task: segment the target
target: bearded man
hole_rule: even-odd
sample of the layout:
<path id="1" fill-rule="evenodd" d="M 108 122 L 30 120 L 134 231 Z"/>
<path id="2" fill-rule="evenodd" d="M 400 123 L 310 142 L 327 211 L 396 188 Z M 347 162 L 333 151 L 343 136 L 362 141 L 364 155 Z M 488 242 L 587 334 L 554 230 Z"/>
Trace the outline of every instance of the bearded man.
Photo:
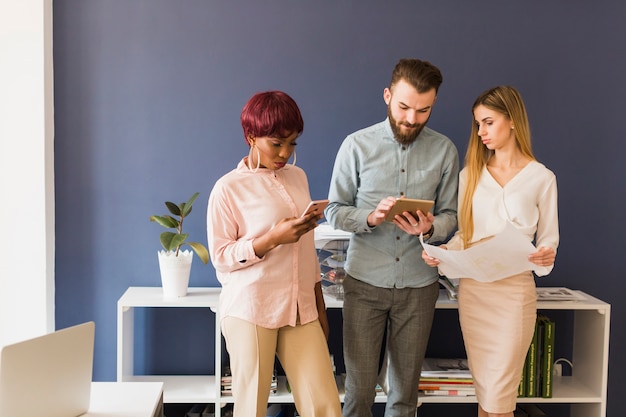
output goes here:
<path id="1" fill-rule="evenodd" d="M 442 79 L 440 70 L 429 62 L 416 59 L 401 59 L 394 68 L 389 87 L 384 89 L 384 100 L 388 107 L 386 120 L 348 135 L 342 144 L 336 157 L 329 192 L 330 203 L 324 214 L 334 228 L 352 232 L 345 267 L 347 274 L 344 282 L 343 330 L 344 358 L 346 369 L 344 417 L 371 417 L 381 358 L 386 352 L 387 396 L 385 416 L 412 417 L 416 415 L 419 378 L 439 292 L 438 271 L 427 266 L 421 258 L 422 248 L 419 235 L 429 242 L 443 241 L 456 229 L 457 192 L 459 165 L 457 148 L 447 137 L 427 127 Z M 435 201 L 432 212 L 405 213 L 395 216 L 392 223 L 384 219 L 397 200 L 402 197 Z"/>

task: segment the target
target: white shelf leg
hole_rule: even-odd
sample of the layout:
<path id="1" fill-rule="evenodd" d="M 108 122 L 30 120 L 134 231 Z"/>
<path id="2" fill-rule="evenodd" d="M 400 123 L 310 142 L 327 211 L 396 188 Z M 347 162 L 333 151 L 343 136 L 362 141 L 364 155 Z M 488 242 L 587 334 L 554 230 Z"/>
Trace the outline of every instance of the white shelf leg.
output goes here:
<path id="1" fill-rule="evenodd" d="M 134 308 L 122 307 L 118 306 L 118 316 L 117 353 L 118 357 L 117 366 L 117 381 L 120 382 L 127 380 L 133 375 L 134 369 Z"/>

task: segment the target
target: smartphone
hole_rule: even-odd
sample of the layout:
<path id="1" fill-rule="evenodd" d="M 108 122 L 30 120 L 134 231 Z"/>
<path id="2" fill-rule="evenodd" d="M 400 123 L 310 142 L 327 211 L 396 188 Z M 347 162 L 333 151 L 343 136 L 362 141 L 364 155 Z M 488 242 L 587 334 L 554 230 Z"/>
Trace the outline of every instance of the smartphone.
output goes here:
<path id="1" fill-rule="evenodd" d="M 307 207 L 302 214 L 301 217 L 303 217 L 310 213 L 315 212 L 319 214 L 323 214 L 324 209 L 328 206 L 329 202 L 329 200 L 325 199 L 323 200 L 317 200 L 311 201 Z"/>

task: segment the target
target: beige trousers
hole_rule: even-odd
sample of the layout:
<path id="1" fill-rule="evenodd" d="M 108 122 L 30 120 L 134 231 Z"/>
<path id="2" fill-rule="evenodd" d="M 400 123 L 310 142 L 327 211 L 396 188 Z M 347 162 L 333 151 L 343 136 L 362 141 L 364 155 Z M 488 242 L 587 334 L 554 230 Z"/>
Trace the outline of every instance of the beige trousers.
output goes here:
<path id="1" fill-rule="evenodd" d="M 234 417 L 266 417 L 267 407 L 275 356 L 278 357 L 289 381 L 297 410 L 302 417 L 341 417 L 341 406 L 332 368 L 327 342 L 318 320 L 304 325 L 288 326 L 277 329 L 266 329 L 235 317 L 227 317 L 222 320 L 222 329 L 231 361 L 230 365 L 233 378 Z"/>

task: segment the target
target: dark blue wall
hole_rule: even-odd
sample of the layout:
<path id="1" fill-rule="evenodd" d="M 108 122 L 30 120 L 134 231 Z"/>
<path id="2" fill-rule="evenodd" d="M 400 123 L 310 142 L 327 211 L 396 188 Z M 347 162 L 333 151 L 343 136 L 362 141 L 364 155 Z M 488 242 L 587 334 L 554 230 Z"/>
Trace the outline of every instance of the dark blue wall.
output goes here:
<path id="1" fill-rule="evenodd" d="M 326 196 L 335 153 L 347 133 L 384 119 L 386 108 L 381 96 L 395 62 L 402 57 L 420 57 L 440 66 L 445 78 L 429 125 L 453 138 L 463 156 L 471 121 L 470 105 L 480 92 L 497 84 L 514 84 L 523 94 L 529 111 L 536 156 L 557 174 L 560 195 L 561 243 L 554 272 L 539 284 L 583 289 L 613 305 L 609 389 L 609 416 L 625 416 L 626 407 L 617 394 L 626 383 L 625 334 L 624 282 L 620 259 L 626 227 L 622 218 L 625 211 L 626 99 L 626 53 L 626 3 L 620 0 L 591 2 L 578 0 L 506 2 L 494 0 L 363 1 L 359 0 L 301 2 L 285 0 L 253 1 L 167 0 L 98 1 L 54 0 L 56 248 L 56 322 L 58 328 L 88 320 L 97 321 L 95 379 L 114 380 L 116 365 L 116 302 L 128 286 L 160 286 L 157 258 L 159 227 L 148 221 L 149 215 L 165 213 L 164 200 L 185 201 L 195 190 L 202 193 L 186 226 L 194 239 L 205 241 L 205 203 L 214 182 L 233 167 L 246 152 L 238 117 L 244 102 L 256 91 L 280 88 L 294 97 L 301 107 L 306 127 L 298 147 L 298 164 L 308 171 L 313 198 Z M 211 322 L 199 312 L 177 311 L 137 314 L 146 354 L 136 358 L 138 371 L 170 373 L 213 371 Z M 213 268 L 196 263 L 193 268 L 191 286 L 218 286 Z M 168 340 L 178 341 L 163 352 Z"/>

